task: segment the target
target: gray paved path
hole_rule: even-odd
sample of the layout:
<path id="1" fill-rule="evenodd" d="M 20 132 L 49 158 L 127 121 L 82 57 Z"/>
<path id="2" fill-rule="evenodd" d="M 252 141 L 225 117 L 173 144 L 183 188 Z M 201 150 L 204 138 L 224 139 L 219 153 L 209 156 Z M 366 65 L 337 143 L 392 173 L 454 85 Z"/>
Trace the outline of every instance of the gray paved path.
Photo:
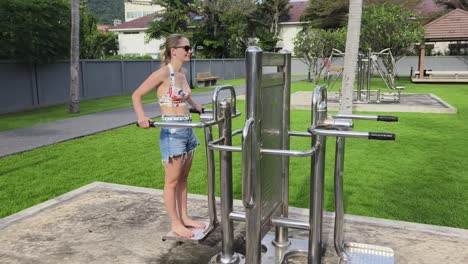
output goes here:
<path id="1" fill-rule="evenodd" d="M 46 123 L 17 129 L 8 131 L 0 132 L 0 157 L 18 153 L 72 139 L 90 135 L 128 125 L 136 122 L 136 117 L 132 107 L 108 111 Z M 144 104 L 144 109 L 149 117 L 156 117 L 161 115 L 158 103 Z M 193 97 L 195 101 L 203 105 L 211 103 L 212 97 L 212 91 L 204 93 L 194 94 Z M 236 88 L 236 94 L 241 94 L 245 93 L 245 86 L 240 86 Z"/>

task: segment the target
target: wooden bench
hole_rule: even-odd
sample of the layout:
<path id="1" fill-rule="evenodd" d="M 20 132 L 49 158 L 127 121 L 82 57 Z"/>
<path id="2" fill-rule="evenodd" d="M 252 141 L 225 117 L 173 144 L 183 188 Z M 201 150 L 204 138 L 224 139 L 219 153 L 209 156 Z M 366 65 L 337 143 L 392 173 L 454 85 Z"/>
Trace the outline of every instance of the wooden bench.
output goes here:
<path id="1" fill-rule="evenodd" d="M 197 73 L 196 82 L 197 80 L 197 85 L 201 87 L 207 87 L 216 85 L 218 78 L 217 76 L 210 75 L 212 74 L 208 72 L 199 72 L 201 73 Z"/>
<path id="2" fill-rule="evenodd" d="M 425 73 L 430 76 L 429 77 L 430 79 L 434 78 L 435 79 L 437 78 L 448 79 L 448 78 L 457 80 L 458 79 L 467 79 L 468 77 L 468 71 L 429 71 L 429 70 Z"/>

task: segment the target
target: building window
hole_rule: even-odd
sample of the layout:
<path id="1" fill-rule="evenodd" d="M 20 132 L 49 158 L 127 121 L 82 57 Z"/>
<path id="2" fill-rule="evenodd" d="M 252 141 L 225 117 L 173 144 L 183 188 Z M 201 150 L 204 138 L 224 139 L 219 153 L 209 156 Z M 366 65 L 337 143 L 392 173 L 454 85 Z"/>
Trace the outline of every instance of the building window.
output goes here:
<path id="1" fill-rule="evenodd" d="M 449 55 L 468 55 L 468 43 L 452 43 L 448 45 L 449 49 Z"/>
<path id="2" fill-rule="evenodd" d="M 127 15 L 127 19 L 135 19 L 139 18 L 143 16 L 143 12 L 141 11 L 130 11 L 126 13 Z"/>

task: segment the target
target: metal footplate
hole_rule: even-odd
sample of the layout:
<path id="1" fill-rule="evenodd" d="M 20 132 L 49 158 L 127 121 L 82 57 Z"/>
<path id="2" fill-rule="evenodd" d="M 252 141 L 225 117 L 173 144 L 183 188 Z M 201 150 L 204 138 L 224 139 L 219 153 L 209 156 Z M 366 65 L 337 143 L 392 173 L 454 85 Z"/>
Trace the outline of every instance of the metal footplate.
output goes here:
<path id="1" fill-rule="evenodd" d="M 345 242 L 344 247 L 345 254 L 348 258 L 347 260 L 343 260 L 339 263 L 346 264 L 394 264 L 394 252 L 391 248 L 379 246 L 350 242 Z"/>
<path id="2" fill-rule="evenodd" d="M 162 238 L 163 241 L 170 240 L 182 242 L 198 242 L 203 240 L 204 239 L 214 230 L 215 226 L 211 225 L 210 226 L 210 222 L 209 218 L 195 217 L 192 218 L 205 224 L 205 228 L 201 228 L 189 227 L 187 228 L 194 233 L 194 236 L 189 238 L 185 238 L 178 235 L 170 231 Z"/>
<path id="3" fill-rule="evenodd" d="M 274 242 L 275 238 L 274 234 L 267 234 L 262 241 L 262 253 L 263 251 L 262 259 L 262 263 L 275 264 L 287 263 L 291 262 L 290 259 L 293 259 L 299 257 L 299 260 L 307 260 L 308 240 L 301 239 L 297 239 L 289 238 L 290 245 L 283 247 L 279 247 L 275 246 Z M 297 262 L 292 262 L 293 264 Z"/>

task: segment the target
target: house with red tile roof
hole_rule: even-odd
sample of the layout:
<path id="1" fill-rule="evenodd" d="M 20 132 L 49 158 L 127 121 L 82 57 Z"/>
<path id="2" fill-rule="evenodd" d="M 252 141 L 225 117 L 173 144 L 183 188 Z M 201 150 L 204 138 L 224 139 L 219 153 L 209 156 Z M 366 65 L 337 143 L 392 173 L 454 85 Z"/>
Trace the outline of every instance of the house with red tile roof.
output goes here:
<path id="1" fill-rule="evenodd" d="M 148 54 L 156 58 L 160 51 L 160 47 L 163 43 L 165 39 L 153 40 L 147 43 L 145 41 L 145 31 L 148 27 L 149 23 L 156 18 L 157 13 L 153 13 L 136 19 L 132 19 L 124 23 L 110 28 L 109 30 L 117 34 L 119 41 L 119 54 L 143 55 Z M 294 49 L 293 40 L 297 33 L 301 30 L 304 23 L 300 21 L 300 17 L 303 13 L 308 5 L 308 1 L 297 1 L 289 3 L 291 7 L 289 11 L 289 20 L 280 22 L 280 31 L 279 35 L 282 40 L 277 44 L 280 46 L 291 51 Z M 126 4 L 126 20 L 127 18 L 127 10 L 129 10 Z M 139 1 L 130 1 L 134 3 Z"/>
<path id="2" fill-rule="evenodd" d="M 293 2 L 289 2 L 290 7 L 289 12 L 289 17 L 287 21 L 281 21 L 279 24 L 280 31 L 279 36 L 280 40 L 277 46 L 288 50 L 292 52 L 294 51 L 294 45 L 293 41 L 297 34 L 302 30 L 305 23 L 300 21 L 300 18 L 304 13 L 308 5 L 308 1 L 297 1 Z"/>
<path id="3" fill-rule="evenodd" d="M 424 26 L 425 32 L 425 48 L 448 55 L 460 55 L 459 53 L 466 55 L 468 54 L 468 12 L 461 9 L 456 9 L 432 21 Z"/>
<path id="4" fill-rule="evenodd" d="M 157 13 L 153 13 L 130 21 L 110 28 L 109 31 L 113 32 L 118 35 L 119 47 L 119 54 L 126 55 L 143 55 L 150 54 L 153 58 L 157 58 L 160 52 L 160 46 L 164 44 L 164 39 L 159 39 L 157 40 L 153 39 L 146 43 L 146 35 L 145 31 L 150 23 L 156 18 Z"/>

